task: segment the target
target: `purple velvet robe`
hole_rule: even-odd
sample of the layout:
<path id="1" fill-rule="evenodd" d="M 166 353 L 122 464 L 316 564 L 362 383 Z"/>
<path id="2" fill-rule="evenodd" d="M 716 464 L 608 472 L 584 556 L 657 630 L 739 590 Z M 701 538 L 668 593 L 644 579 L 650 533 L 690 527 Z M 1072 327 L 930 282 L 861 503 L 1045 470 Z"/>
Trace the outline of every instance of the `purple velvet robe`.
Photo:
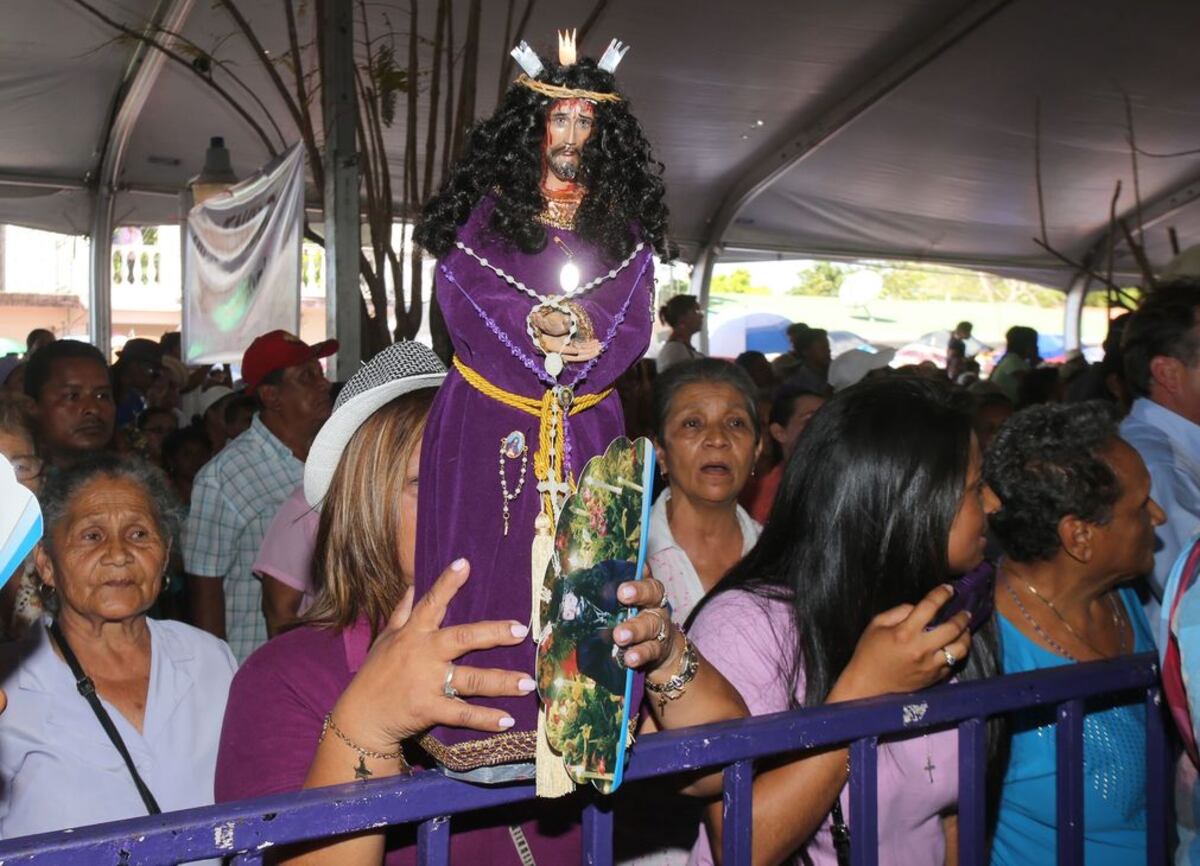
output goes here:
<path id="1" fill-rule="evenodd" d="M 531 547 L 540 506 L 533 457 L 538 441 L 538 419 L 481 394 L 452 368 L 433 404 L 422 446 L 416 556 L 416 597 L 420 597 L 455 558 L 466 557 L 472 574 L 451 605 L 443 625 L 509 619 L 528 624 L 531 610 Z M 437 263 L 434 286 L 458 358 L 492 384 L 518 395 L 540 399 L 547 387 L 503 339 L 541 370 L 543 361 L 526 332 L 526 317 L 536 302 L 456 247 Z M 651 249 L 647 246 L 614 278 L 573 299 L 585 309 L 606 349 L 575 388 L 576 395 L 596 393 L 610 387 L 647 349 L 651 332 L 654 273 Z M 458 234 L 460 242 L 540 294 L 560 294 L 559 272 L 568 259 L 553 237 L 560 236 L 573 255 L 583 285 L 619 266 L 572 232 L 548 227 L 548 243 L 541 253 L 527 255 L 508 245 L 487 227 L 494 202 L 485 196 Z M 568 422 L 569 468 L 576 479 L 589 458 L 602 453 L 611 441 L 625 433 L 620 401 L 615 391 L 600 404 L 570 417 Z M 501 441 L 515 430 L 524 433 L 529 451 L 525 485 L 520 496 L 510 504 L 510 529 L 504 536 L 499 465 Z M 469 654 L 460 663 L 535 673 L 536 647 L 532 636 L 519 645 Z M 513 731 L 536 730 L 538 698 L 533 694 L 523 698 L 481 699 L 481 703 L 506 710 L 516 721 Z M 441 727 L 431 733 L 445 745 L 483 738 L 483 733 Z M 569 363 L 557 381 L 570 386 L 584 364 Z M 509 492 L 517 488 L 520 460 L 507 460 Z"/>

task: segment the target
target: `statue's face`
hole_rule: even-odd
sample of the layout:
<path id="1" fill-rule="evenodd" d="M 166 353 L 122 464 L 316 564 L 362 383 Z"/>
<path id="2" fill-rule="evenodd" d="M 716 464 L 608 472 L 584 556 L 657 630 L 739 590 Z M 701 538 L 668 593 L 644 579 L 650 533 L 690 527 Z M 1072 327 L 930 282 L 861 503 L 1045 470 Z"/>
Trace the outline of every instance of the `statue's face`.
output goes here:
<path id="1" fill-rule="evenodd" d="M 594 106 L 586 100 L 578 99 L 556 100 L 550 107 L 547 117 L 547 128 L 543 155 L 548 171 L 561 181 L 572 182 L 577 178 L 581 163 L 582 148 L 595 128 Z"/>

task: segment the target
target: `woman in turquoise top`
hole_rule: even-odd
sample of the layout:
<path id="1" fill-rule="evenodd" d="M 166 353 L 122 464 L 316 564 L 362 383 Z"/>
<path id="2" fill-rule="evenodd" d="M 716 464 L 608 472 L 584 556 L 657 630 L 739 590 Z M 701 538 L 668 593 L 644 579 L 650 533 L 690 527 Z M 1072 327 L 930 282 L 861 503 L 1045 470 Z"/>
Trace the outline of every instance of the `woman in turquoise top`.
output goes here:
<path id="1" fill-rule="evenodd" d="M 1013 417 L 998 433 L 985 462 L 985 478 L 996 500 L 990 523 L 1005 552 L 995 589 L 1003 672 L 1008 674 L 1153 650 L 1154 640 L 1134 591 L 1119 585 L 1153 568 L 1154 528 L 1166 519 L 1150 495 L 1150 477 L 1138 453 L 1118 436 L 1117 420 L 1105 404 L 1088 403 L 1037 406 Z M 1146 861 L 1145 718 L 1141 703 L 1122 706 L 1090 706 L 1084 722 L 1084 857 L 1088 866 L 1115 866 Z M 1002 788 L 991 861 L 996 866 L 1053 862 L 1056 848 L 1056 750 L 1053 708 L 1017 714 L 1011 721 L 1012 746 Z"/>

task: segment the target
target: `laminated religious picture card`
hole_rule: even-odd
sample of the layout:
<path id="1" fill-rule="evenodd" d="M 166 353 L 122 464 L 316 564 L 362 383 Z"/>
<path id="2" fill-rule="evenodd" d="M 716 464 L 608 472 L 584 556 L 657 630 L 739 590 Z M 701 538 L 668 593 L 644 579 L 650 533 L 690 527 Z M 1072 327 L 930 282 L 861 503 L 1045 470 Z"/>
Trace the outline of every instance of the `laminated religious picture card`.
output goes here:
<path id="1" fill-rule="evenodd" d="M 620 648 L 613 642 L 613 629 L 637 612 L 624 607 L 616 600 L 619 584 L 640 578 L 645 561 L 655 458 L 654 446 L 644 437 L 632 442 L 623 437 L 614 441 L 603 455 L 589 460 L 558 518 L 553 551 L 544 578 L 536 627 L 539 641 L 537 680 L 544 707 L 543 726 L 548 745 L 562 760 L 571 779 L 577 783 L 590 782 L 603 793 L 612 793 L 621 785 L 630 735 L 630 715 L 641 699 L 640 678 L 622 664 Z"/>
<path id="2" fill-rule="evenodd" d="M 655 253 L 667 259 L 667 211 L 660 165 L 613 74 L 627 49 L 614 39 L 599 60 L 577 56 L 574 34 L 562 33 L 556 63 L 542 57 L 524 42 L 512 52 L 522 70 L 492 115 L 472 127 L 461 158 L 423 212 L 414 237 L 436 259 L 434 288 L 454 349 L 453 365 L 432 406 L 422 445 L 418 507 L 415 590 L 419 598 L 449 563 L 462 556 L 470 562 L 473 575 L 448 608 L 445 625 L 501 619 L 532 622 L 554 543 L 555 527 L 583 466 L 626 432 L 615 383 L 648 349 L 653 319 Z M 540 700 L 533 694 L 489 701 L 516 720 L 511 731 L 495 735 L 448 727 L 433 728 L 419 744 L 447 772 L 478 782 L 502 782 L 536 775 L 539 794 L 557 797 L 575 785 L 538 730 Z M 537 647 L 532 636 L 521 645 L 474 652 L 463 658 L 465 665 L 534 671 Z"/>

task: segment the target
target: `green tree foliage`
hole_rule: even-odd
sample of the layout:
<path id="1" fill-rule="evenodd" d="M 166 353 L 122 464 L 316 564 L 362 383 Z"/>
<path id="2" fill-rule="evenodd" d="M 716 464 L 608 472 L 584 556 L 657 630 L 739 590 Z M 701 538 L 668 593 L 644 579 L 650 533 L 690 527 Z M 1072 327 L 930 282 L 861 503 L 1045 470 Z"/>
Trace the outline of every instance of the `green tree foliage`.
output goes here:
<path id="1" fill-rule="evenodd" d="M 770 295 L 770 288 L 752 285 L 750 272 L 743 268 L 739 268 L 728 274 L 714 276 L 711 282 L 711 290 L 713 294 L 734 295 Z"/>
<path id="2" fill-rule="evenodd" d="M 797 284 L 790 290 L 790 294 L 807 296 L 830 297 L 837 297 L 842 282 L 849 270 L 847 267 L 831 262 L 818 262 L 797 273 Z"/>

